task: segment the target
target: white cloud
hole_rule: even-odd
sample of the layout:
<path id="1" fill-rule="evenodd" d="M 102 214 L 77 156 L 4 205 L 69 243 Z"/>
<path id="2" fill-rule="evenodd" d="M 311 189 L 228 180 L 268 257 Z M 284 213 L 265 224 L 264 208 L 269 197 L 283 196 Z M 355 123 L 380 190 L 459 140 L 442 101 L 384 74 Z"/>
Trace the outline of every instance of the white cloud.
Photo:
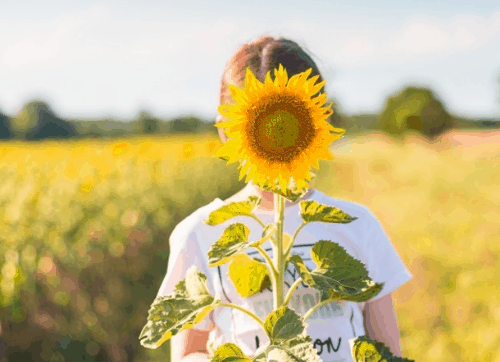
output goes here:
<path id="1" fill-rule="evenodd" d="M 362 29 L 348 30 L 337 27 L 328 28 L 321 24 L 298 22 L 287 24 L 290 34 L 302 38 L 319 56 L 344 67 L 359 66 L 366 66 L 411 62 L 473 50 L 491 43 L 500 39 L 500 11 L 488 17 L 465 15 L 439 20 L 421 17 L 414 17 L 407 20 L 399 27 L 390 31 L 382 31 L 376 30 L 375 23 Z"/>
<path id="2" fill-rule="evenodd" d="M 191 109 L 195 101 L 200 110 L 216 109 L 219 80 L 224 64 L 239 45 L 267 32 L 273 35 L 288 37 L 306 46 L 317 60 L 325 78 L 330 79 L 335 72 L 355 72 L 361 68 L 371 68 L 376 75 L 382 65 L 411 69 L 408 65 L 443 56 L 454 55 L 498 43 L 500 36 L 500 12 L 485 17 L 466 15 L 443 19 L 413 17 L 384 31 L 377 26 L 381 24 L 375 17 L 372 23 L 357 27 L 342 28 L 338 23 L 297 21 L 265 23 L 239 17 L 221 19 L 216 17 L 187 22 L 182 19 L 176 21 L 144 19 L 138 17 L 120 18 L 114 9 L 106 5 L 94 7 L 82 12 L 54 13 L 52 18 L 42 18 L 36 21 L 17 19 L 10 21 L 0 21 L 0 33 L 9 35 L 1 39 L 0 67 L 4 72 L 3 80 L 4 88 L 0 90 L 1 101 L 11 110 L 19 107 L 29 93 L 45 94 L 56 102 L 64 105 L 67 112 L 80 108 L 80 112 L 101 112 L 105 109 L 119 110 L 122 114 L 132 112 L 142 103 L 151 104 L 158 109 Z M 359 81 L 352 91 L 354 102 L 368 102 L 360 98 Z M 376 77 L 364 72 L 365 81 L 374 83 Z M 370 88 L 366 92 L 366 99 L 379 90 Z M 343 81 L 353 83 L 350 78 Z"/>

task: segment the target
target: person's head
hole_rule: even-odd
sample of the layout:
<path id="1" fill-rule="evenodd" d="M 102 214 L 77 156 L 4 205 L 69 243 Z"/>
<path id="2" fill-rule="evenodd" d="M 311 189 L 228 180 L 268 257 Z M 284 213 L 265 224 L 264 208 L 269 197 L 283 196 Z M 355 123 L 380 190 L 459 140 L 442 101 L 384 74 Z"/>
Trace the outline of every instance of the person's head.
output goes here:
<path id="1" fill-rule="evenodd" d="M 223 73 L 220 90 L 220 104 L 233 104 L 234 102 L 229 89 L 229 84 L 242 88 L 243 86 L 247 66 L 259 81 L 263 82 L 267 73 L 270 72 L 271 77 L 274 81 L 274 69 L 277 69 L 280 63 L 285 68 L 289 77 L 312 68 L 312 72 L 308 77 L 319 76 L 318 83 L 323 80 L 315 63 L 309 55 L 296 43 L 290 40 L 282 38 L 276 39 L 269 36 L 264 36 L 249 43 L 242 45 L 234 54 L 227 63 Z M 220 127 L 218 130 L 222 142 L 226 142 L 227 138 Z M 216 121 L 221 121 L 223 117 L 219 116 Z"/>

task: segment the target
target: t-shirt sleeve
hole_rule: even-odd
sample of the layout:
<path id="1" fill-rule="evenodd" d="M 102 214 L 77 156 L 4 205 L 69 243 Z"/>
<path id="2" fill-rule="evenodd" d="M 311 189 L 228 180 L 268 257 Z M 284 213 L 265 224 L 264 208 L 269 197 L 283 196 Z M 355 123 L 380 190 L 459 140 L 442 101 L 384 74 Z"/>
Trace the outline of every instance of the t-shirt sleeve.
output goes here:
<path id="1" fill-rule="evenodd" d="M 382 290 L 373 300 L 378 299 L 394 291 L 411 279 L 412 275 L 404 264 L 378 219 L 370 212 L 370 218 L 367 224 L 365 237 L 367 257 L 367 268 L 370 277 L 373 281 L 385 283 Z"/>
<path id="2" fill-rule="evenodd" d="M 195 265 L 199 271 L 207 276 L 207 285 L 210 292 L 213 296 L 213 286 L 207 263 L 201 252 L 200 247 L 197 241 L 196 234 L 190 226 L 189 220 L 184 220 L 174 228 L 169 240 L 170 248 L 169 258 L 167 272 L 158 292 L 158 296 L 164 296 L 173 293 L 176 285 L 185 278 L 188 270 L 191 266 Z M 195 329 L 206 330 L 210 329 L 212 313 L 200 323 L 193 327 Z"/>

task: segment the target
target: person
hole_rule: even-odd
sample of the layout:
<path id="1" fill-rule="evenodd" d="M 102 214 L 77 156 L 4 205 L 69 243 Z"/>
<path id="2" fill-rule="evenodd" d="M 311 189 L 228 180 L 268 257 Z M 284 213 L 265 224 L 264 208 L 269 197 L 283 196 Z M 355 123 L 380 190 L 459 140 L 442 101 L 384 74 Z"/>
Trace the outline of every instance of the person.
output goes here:
<path id="1" fill-rule="evenodd" d="M 381 293 L 367 303 L 340 302 L 327 304 L 314 313 L 307 321 L 309 334 L 320 357 L 325 361 L 352 361 L 348 339 L 363 335 L 385 343 L 395 355 L 400 355 L 399 331 L 391 293 L 412 277 L 395 250 L 378 220 L 366 207 L 355 203 L 329 197 L 312 187 L 301 199 L 295 202 L 286 201 L 284 231 L 292 235 L 301 223 L 299 201 L 304 200 L 314 200 L 320 203 L 334 206 L 359 219 L 347 224 L 309 223 L 299 233 L 291 253 L 300 255 L 310 270 L 316 267 L 310 256 L 310 249 L 317 240 L 332 240 L 343 246 L 347 252 L 364 263 L 372 280 L 385 283 Z M 250 181 L 242 190 L 224 201 L 218 198 L 190 215 L 176 226 L 170 237 L 170 253 L 167 273 L 157 295 L 167 295 L 172 293 L 177 283 L 184 278 L 189 267 L 194 265 L 207 276 L 207 285 L 211 293 L 224 301 L 237 304 L 251 310 L 263 319 L 273 310 L 272 290 L 268 288 L 247 298 L 243 298 L 238 294 L 227 276 L 228 263 L 214 268 L 208 268 L 208 250 L 230 223 L 242 222 L 250 228 L 250 240 L 257 240 L 263 229 L 253 218 L 237 217 L 217 226 L 209 226 L 204 223 L 211 211 L 215 210 L 230 202 L 243 201 L 252 195 L 259 195 L 262 200 L 255 213 L 266 224 L 274 221 L 273 193 L 260 190 Z M 236 343 L 246 355 L 251 356 L 269 340 L 258 324 L 244 313 L 227 307 L 217 308 L 201 323 L 171 338 L 172 361 L 207 361 L 209 348 L 213 350 L 219 345 L 228 342 Z M 262 82 L 266 74 L 282 64 L 290 76 L 313 68 L 310 77 L 321 74 L 312 58 L 296 43 L 287 39 L 264 36 L 240 47 L 227 64 L 223 74 L 220 91 L 220 104 L 234 103 L 228 88 L 229 83 L 242 88 L 247 66 Z M 302 316 L 318 301 L 319 292 L 303 284 L 296 289 L 289 306 Z M 289 286 L 299 277 L 290 263 L 286 272 L 285 284 Z M 245 252 L 252 257 L 261 256 L 251 248 Z M 219 135 L 223 143 L 228 140 L 224 133 L 219 127 Z M 270 240 L 261 245 L 267 251 L 271 251 Z"/>

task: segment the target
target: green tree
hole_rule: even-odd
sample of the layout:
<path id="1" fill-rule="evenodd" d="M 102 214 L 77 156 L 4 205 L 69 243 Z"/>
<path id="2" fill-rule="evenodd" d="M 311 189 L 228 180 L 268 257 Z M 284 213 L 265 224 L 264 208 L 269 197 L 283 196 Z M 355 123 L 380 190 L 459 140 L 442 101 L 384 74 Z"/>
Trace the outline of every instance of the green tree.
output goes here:
<path id="1" fill-rule="evenodd" d="M 8 139 L 12 138 L 13 134 L 11 130 L 9 117 L 0 112 L 0 139 Z"/>
<path id="2" fill-rule="evenodd" d="M 77 135 L 76 127 L 71 123 L 56 116 L 46 103 L 39 101 L 32 101 L 25 106 L 21 111 L 11 122 L 12 129 L 17 137 L 29 140 L 36 140 L 48 138 L 69 138 Z"/>
<path id="3" fill-rule="evenodd" d="M 145 111 L 141 111 L 138 117 L 138 121 L 139 127 L 142 132 L 142 133 L 149 134 L 158 133 L 160 129 L 160 121 L 156 118 L 152 117 L 149 112 Z"/>
<path id="4" fill-rule="evenodd" d="M 198 131 L 203 122 L 196 117 L 192 116 L 184 117 L 177 118 L 171 121 L 170 132 L 179 133 L 194 133 Z"/>
<path id="5" fill-rule="evenodd" d="M 411 87 L 407 87 L 399 93 L 389 98 L 386 103 L 384 110 L 378 115 L 377 120 L 378 128 L 385 131 L 394 136 L 400 136 L 409 130 L 417 131 L 431 139 L 436 137 L 448 129 L 452 127 L 452 118 L 447 111 L 442 103 L 432 90 L 424 88 Z"/>

